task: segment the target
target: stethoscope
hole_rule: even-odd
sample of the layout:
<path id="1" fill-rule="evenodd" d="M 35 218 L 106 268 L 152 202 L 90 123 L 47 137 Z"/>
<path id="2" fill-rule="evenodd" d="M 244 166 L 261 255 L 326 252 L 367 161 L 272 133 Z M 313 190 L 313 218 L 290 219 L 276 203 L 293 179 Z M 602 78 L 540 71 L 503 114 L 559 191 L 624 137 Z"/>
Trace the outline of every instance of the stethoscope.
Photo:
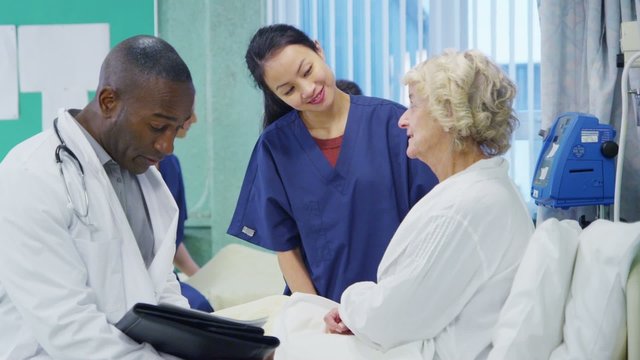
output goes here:
<path id="1" fill-rule="evenodd" d="M 69 206 L 71 207 L 80 220 L 86 224 L 90 223 L 88 218 L 89 210 L 89 203 L 85 179 L 85 174 L 84 169 L 80 161 L 73 151 L 67 146 L 60 134 L 57 124 L 59 118 L 56 118 L 53 123 L 54 130 L 60 142 L 55 151 L 55 159 L 64 182 Z M 73 165 L 80 180 L 82 189 L 81 198 L 76 201 L 73 200 L 72 192 L 70 188 L 73 183 L 69 176 L 72 174 L 66 174 L 64 169 L 65 165 L 63 159 L 64 155 L 74 163 Z M 69 168 L 67 171 L 71 172 Z"/>

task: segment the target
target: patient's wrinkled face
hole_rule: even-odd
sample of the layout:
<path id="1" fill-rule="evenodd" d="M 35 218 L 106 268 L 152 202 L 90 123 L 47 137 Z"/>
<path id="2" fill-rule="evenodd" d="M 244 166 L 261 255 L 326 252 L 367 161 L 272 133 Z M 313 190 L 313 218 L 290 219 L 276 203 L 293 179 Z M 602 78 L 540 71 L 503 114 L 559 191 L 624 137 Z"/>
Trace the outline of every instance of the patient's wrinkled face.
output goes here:
<path id="1" fill-rule="evenodd" d="M 450 151 L 451 141 L 451 136 L 430 112 L 428 99 L 422 97 L 416 93 L 414 85 L 409 85 L 410 106 L 402 116 L 399 121 L 399 127 L 406 129 L 408 138 L 407 156 L 411 158 L 416 158 L 428 164 L 440 156 Z"/>

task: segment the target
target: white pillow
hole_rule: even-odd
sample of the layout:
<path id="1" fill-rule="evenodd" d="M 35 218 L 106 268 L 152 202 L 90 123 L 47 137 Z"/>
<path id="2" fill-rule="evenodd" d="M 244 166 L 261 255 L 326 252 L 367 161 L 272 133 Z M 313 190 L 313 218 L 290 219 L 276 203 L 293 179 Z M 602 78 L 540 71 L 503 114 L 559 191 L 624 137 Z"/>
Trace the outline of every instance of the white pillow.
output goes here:
<path id="1" fill-rule="evenodd" d="M 493 348 L 488 357 L 489 360 L 532 359 L 548 359 L 549 355 L 562 341 L 562 329 L 565 305 L 569 290 L 578 243 L 578 239 L 581 229 L 577 222 L 572 220 L 559 221 L 553 217 L 538 225 L 531 238 L 524 256 L 515 276 L 511 291 L 501 311 L 496 329 L 493 335 Z"/>
<path id="2" fill-rule="evenodd" d="M 285 284 L 278 263 L 276 255 L 253 247 L 232 243 L 223 248 L 206 264 L 197 272 L 189 278 L 186 282 L 201 292 L 209 301 L 216 311 L 263 298 L 272 295 L 282 294 L 285 288 Z"/>
<path id="3" fill-rule="evenodd" d="M 640 243 L 640 222 L 629 224 L 598 220 L 586 227 L 580 236 L 580 244 L 577 256 L 570 296 L 566 309 L 566 317 L 564 329 L 564 342 L 551 355 L 550 360 L 573 359 L 624 359 L 626 355 L 626 321 L 625 292 L 630 266 Z"/>

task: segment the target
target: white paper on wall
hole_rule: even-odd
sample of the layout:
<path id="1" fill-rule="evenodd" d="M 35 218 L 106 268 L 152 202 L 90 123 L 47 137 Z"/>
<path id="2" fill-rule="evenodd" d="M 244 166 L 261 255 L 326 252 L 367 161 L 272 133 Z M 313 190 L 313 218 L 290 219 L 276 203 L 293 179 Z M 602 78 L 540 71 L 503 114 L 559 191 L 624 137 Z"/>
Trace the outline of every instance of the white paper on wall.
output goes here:
<path id="1" fill-rule="evenodd" d="M 82 108 L 88 103 L 88 92 L 96 89 L 98 82 L 100 66 L 110 48 L 109 24 L 74 24 L 72 25 L 31 25 L 18 27 L 18 57 L 20 84 L 20 91 L 25 92 L 42 92 L 42 124 L 43 130 L 49 128 L 57 114 L 57 110 L 62 107 L 69 108 Z"/>
<path id="2" fill-rule="evenodd" d="M 0 25 L 0 61 L 0 120 L 13 120 L 19 118 L 19 99 L 18 78 L 17 57 L 16 34 L 16 28 L 12 25 Z"/>

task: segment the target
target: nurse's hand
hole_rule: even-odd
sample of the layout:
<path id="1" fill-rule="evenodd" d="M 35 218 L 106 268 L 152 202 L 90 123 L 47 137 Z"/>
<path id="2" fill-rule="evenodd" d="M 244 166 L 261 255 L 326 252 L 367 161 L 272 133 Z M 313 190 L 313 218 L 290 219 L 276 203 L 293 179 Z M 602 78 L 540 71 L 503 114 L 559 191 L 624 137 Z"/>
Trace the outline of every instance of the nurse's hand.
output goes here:
<path id="1" fill-rule="evenodd" d="M 351 331 L 342 321 L 340 317 L 338 308 L 336 307 L 331 310 L 324 316 L 324 320 L 326 325 L 326 331 L 327 333 L 347 335 L 354 335 Z"/>

